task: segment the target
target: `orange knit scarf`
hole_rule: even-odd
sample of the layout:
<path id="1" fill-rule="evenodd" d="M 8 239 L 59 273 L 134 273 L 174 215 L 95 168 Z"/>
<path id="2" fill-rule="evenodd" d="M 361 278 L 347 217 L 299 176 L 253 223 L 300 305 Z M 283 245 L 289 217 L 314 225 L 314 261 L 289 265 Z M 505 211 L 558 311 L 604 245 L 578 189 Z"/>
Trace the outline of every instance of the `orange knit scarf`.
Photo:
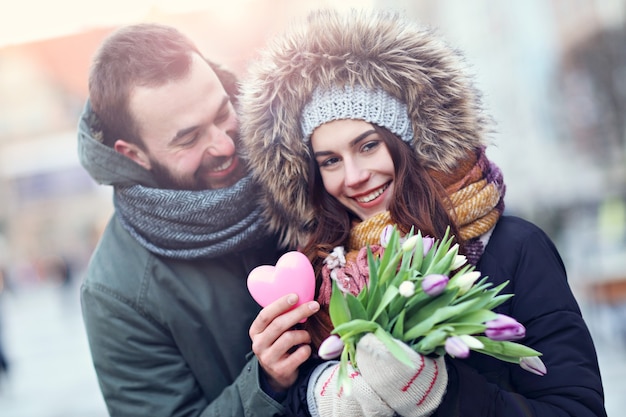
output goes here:
<path id="1" fill-rule="evenodd" d="M 459 231 L 460 237 L 466 244 L 469 261 L 475 263 L 482 254 L 483 249 L 479 237 L 494 227 L 503 212 L 505 187 L 501 173 L 498 167 L 487 159 L 483 149 L 469 155 L 452 174 L 444 174 L 432 171 L 431 175 L 443 185 L 448 195 L 451 206 L 449 213 L 455 221 Z M 361 248 L 369 244 L 379 244 L 382 231 L 385 226 L 392 224 L 389 212 L 385 211 L 354 225 L 351 232 L 345 260 L 355 259 L 356 255 Z"/>

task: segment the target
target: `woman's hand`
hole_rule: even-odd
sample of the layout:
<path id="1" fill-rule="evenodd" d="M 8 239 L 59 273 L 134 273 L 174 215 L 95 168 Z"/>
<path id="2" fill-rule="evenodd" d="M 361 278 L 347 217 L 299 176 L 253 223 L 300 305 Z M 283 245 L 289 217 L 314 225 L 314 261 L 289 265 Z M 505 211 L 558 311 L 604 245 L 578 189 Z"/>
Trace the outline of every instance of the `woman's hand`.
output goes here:
<path id="1" fill-rule="evenodd" d="M 297 380 L 299 366 L 311 356 L 311 349 L 310 345 L 311 339 L 307 331 L 293 328 L 298 324 L 318 311 L 320 307 L 316 301 L 312 301 L 293 308 L 298 300 L 297 294 L 289 294 L 278 299 L 261 310 L 249 329 L 249 334 L 252 341 L 252 349 L 266 375 L 268 383 L 275 392 L 283 392 Z"/>
<path id="2" fill-rule="evenodd" d="M 366 382 L 380 398 L 400 415 L 407 417 L 423 417 L 432 415 L 441 403 L 447 387 L 448 377 L 444 357 L 431 358 L 417 353 L 406 344 L 396 339 L 394 341 L 410 360 L 412 367 L 400 362 L 373 333 L 368 333 L 357 342 L 356 359 L 360 373 Z"/>

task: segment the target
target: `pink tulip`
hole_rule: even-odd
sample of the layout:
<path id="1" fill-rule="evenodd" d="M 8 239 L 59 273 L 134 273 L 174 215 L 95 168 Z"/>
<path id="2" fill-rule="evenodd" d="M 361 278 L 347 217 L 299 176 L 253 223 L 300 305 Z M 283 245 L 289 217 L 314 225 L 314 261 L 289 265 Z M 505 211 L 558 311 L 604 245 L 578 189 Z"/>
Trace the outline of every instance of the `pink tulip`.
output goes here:
<path id="1" fill-rule="evenodd" d="M 394 229 L 394 227 L 390 225 L 386 225 L 388 226 L 385 226 L 381 234 L 381 238 L 380 239 L 382 248 L 386 248 L 388 244 Z"/>
<path id="2" fill-rule="evenodd" d="M 424 292 L 430 296 L 436 296 L 440 294 L 444 291 L 449 280 L 448 276 L 440 274 L 430 274 L 425 277 L 422 281 L 421 285 Z"/>
<path id="3" fill-rule="evenodd" d="M 525 370 L 540 376 L 544 376 L 547 372 L 547 369 L 545 365 L 538 356 L 534 356 L 532 357 L 524 357 L 520 359 L 520 366 Z"/>
<path id="4" fill-rule="evenodd" d="M 484 334 L 491 339 L 497 341 L 509 341 L 525 338 L 525 327 L 514 319 L 508 316 L 498 313 L 496 319 L 484 323 L 487 327 Z"/>
<path id="5" fill-rule="evenodd" d="M 338 357 L 341 353 L 345 345 L 338 335 L 331 335 L 322 342 L 318 350 L 318 354 L 322 359 L 327 360 L 332 359 Z"/>
<path id="6" fill-rule="evenodd" d="M 435 240 L 434 238 L 426 236 L 427 237 L 423 237 L 423 255 L 426 256 L 434 244 Z"/>
<path id="7" fill-rule="evenodd" d="M 446 339 L 444 347 L 446 351 L 450 356 L 454 357 L 463 358 L 467 358 L 470 353 L 470 348 L 460 337 L 456 336 L 451 336 Z"/>

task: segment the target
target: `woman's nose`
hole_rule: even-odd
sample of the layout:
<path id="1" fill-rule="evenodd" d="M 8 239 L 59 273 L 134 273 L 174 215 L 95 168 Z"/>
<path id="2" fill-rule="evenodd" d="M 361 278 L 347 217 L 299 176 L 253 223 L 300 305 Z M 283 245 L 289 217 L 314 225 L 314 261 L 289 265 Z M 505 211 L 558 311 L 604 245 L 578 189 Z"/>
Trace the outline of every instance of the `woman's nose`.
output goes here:
<path id="1" fill-rule="evenodd" d="M 344 161 L 345 182 L 346 187 L 355 187 L 359 185 L 368 180 L 369 176 L 369 171 L 358 165 L 350 161 Z"/>

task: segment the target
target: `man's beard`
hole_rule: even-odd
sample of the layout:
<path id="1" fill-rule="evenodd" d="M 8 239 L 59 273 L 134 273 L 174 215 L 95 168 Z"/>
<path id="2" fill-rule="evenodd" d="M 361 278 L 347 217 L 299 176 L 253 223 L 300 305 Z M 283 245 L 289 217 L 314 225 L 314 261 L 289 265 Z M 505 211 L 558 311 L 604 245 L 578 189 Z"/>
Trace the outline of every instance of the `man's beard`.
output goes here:
<path id="1" fill-rule="evenodd" d="M 208 189 L 207 185 L 201 183 L 193 177 L 186 179 L 174 176 L 167 167 L 155 160 L 151 160 L 151 170 L 159 188 L 177 190 L 191 190 L 195 191 Z"/>
<path id="2" fill-rule="evenodd" d="M 173 175 L 171 171 L 164 165 L 153 159 L 151 161 L 151 171 L 158 187 L 163 189 L 199 191 L 229 187 L 233 185 L 238 181 L 245 176 L 245 171 L 241 160 L 237 160 L 232 163 L 238 164 L 234 171 L 227 177 L 222 178 L 218 180 L 214 179 L 210 180 L 201 175 L 202 170 L 198 171 L 196 176 L 192 174 L 187 177 L 181 177 Z M 225 162 L 225 158 L 221 158 L 215 161 L 214 166 L 217 167 Z"/>
<path id="3" fill-rule="evenodd" d="M 222 180 L 215 184 L 208 181 L 192 174 L 188 177 L 176 177 L 169 169 L 154 158 L 150 158 L 151 171 L 159 188 L 177 190 L 187 190 L 198 191 L 219 188 L 232 185 L 243 177 L 241 172 L 233 174 L 238 178 Z M 212 162 L 215 168 L 224 163 L 228 158 L 221 157 Z M 231 136 L 238 147 L 239 141 L 239 135 Z M 225 182 L 230 183 L 226 185 L 220 184 Z"/>

